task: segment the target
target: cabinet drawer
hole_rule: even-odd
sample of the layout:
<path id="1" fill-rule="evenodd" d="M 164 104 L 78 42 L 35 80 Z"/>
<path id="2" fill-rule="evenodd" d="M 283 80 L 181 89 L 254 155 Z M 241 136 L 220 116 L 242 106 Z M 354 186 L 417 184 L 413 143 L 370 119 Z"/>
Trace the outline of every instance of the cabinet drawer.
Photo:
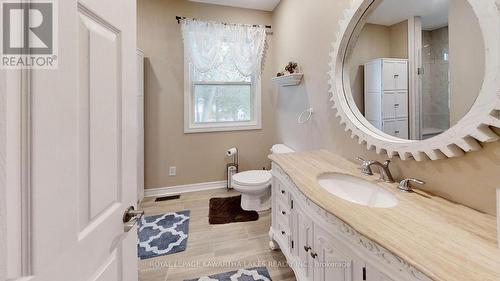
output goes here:
<path id="1" fill-rule="evenodd" d="M 408 117 L 408 103 L 407 92 L 384 92 L 383 97 L 383 119 L 399 119 Z"/>
<path id="2" fill-rule="evenodd" d="M 408 119 L 395 119 L 393 120 L 384 120 L 383 123 L 383 131 L 388 134 L 392 136 L 404 139 L 408 139 Z"/>
<path id="3" fill-rule="evenodd" d="M 291 253 L 292 249 L 292 237 L 290 229 L 282 223 L 278 223 L 278 232 L 274 238 L 280 244 L 281 250 L 287 253 Z"/>
<path id="4" fill-rule="evenodd" d="M 384 60 L 382 70 L 383 68 L 383 76 L 384 90 L 404 90 L 408 89 L 408 67 L 406 61 L 394 61 Z"/>
<path id="5" fill-rule="evenodd" d="M 277 204 L 278 210 L 277 217 L 278 223 L 282 225 L 283 227 L 287 229 L 291 229 L 291 212 L 289 208 L 285 205 L 282 203 L 278 202 Z"/>
<path id="6" fill-rule="evenodd" d="M 280 180 L 276 180 L 275 182 L 276 186 L 275 188 L 276 194 L 277 203 L 282 204 L 288 207 L 289 205 L 290 200 L 289 197 L 289 192 L 285 186 Z"/>

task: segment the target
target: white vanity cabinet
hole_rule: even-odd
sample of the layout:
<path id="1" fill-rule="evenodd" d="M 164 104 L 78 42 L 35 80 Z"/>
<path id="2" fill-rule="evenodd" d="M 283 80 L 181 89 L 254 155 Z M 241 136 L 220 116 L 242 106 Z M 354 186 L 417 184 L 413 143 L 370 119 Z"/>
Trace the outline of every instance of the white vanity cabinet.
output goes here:
<path id="1" fill-rule="evenodd" d="M 405 139 L 408 139 L 408 61 L 405 59 L 390 59 L 383 58 L 371 60 L 364 65 L 364 83 L 365 91 L 364 95 L 365 111 L 365 118 L 378 129 L 390 135 Z"/>
<path id="2" fill-rule="evenodd" d="M 318 206 L 301 193 L 285 172 L 273 162 L 272 199 L 272 224 L 269 234 L 271 239 L 270 246 L 275 249 L 280 248 L 294 272 L 298 281 L 403 281 L 431 281 L 413 267 L 369 239 L 361 235 L 347 224 Z"/>

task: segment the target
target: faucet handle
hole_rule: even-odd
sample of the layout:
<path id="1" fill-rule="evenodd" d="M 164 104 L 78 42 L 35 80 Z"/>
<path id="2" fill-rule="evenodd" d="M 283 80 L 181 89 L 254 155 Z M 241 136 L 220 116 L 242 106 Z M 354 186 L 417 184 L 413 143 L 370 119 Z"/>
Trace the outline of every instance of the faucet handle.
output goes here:
<path id="1" fill-rule="evenodd" d="M 357 160 L 361 162 L 361 170 L 362 174 L 367 175 L 373 175 L 373 173 L 370 166 L 374 162 L 370 160 L 366 160 L 360 157 L 356 157 L 356 161 Z"/>
<path id="2" fill-rule="evenodd" d="M 406 178 L 399 183 L 398 187 L 401 191 L 406 192 L 411 192 L 412 190 L 412 189 L 409 184 L 410 182 L 415 183 L 422 185 L 426 183 L 425 182 L 414 178 Z"/>
<path id="3" fill-rule="evenodd" d="M 358 157 L 355 158 L 356 160 L 362 163 L 366 162 L 366 160 L 358 156 Z"/>

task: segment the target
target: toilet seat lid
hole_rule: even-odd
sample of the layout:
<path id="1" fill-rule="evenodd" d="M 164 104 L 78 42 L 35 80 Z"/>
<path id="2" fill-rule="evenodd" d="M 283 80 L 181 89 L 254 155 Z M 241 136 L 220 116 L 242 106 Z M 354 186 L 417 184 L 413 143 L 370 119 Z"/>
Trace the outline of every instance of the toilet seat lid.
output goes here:
<path id="1" fill-rule="evenodd" d="M 242 185 L 252 186 L 255 185 L 261 185 L 268 184 L 271 180 L 272 177 L 270 172 L 265 170 L 250 170 L 252 171 L 247 171 L 238 173 L 233 176 L 232 179 L 235 183 Z"/>

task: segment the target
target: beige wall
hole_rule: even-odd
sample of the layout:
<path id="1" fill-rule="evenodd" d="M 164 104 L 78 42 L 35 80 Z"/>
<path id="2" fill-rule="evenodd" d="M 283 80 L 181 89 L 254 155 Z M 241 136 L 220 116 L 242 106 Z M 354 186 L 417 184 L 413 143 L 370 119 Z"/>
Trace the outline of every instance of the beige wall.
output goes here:
<path id="1" fill-rule="evenodd" d="M 364 64 L 372 59 L 379 58 L 395 58 L 408 59 L 408 21 L 406 20 L 391 26 L 387 26 L 371 24 L 364 25 L 356 41 L 350 57 L 349 56 L 348 63 L 349 75 L 352 95 L 355 102 L 361 113 L 364 113 Z"/>
<path id="2" fill-rule="evenodd" d="M 483 39 L 477 18 L 466 0 L 455 0 L 449 2 L 449 41 L 450 83 L 450 124 L 454 125 L 468 112 L 471 106 L 475 101 L 482 85 L 484 73 L 484 51 Z"/>
<path id="3" fill-rule="evenodd" d="M 367 151 L 365 146 L 359 145 L 350 136 L 339 123 L 332 109 L 328 89 L 329 54 L 344 8 L 348 7 L 350 1 L 344 0 L 335 1 L 323 0 L 316 0 L 313 6 L 310 1 L 296 0 L 282 0 L 273 16 L 274 41 L 272 46 L 280 52 L 274 52 L 274 73 L 290 60 L 296 60 L 301 64 L 305 74 L 303 83 L 297 87 L 283 88 L 276 92 L 277 128 L 280 140 L 296 149 L 302 150 L 309 149 L 326 148 L 348 159 L 358 156 L 375 159 L 382 159 L 377 154 Z M 478 152 L 469 153 L 459 158 L 423 162 L 394 160 L 392 170 L 399 179 L 405 177 L 415 177 L 426 181 L 425 190 L 433 192 L 452 200 L 491 214 L 495 214 L 495 189 L 500 181 L 499 167 L 500 163 L 500 142 L 484 144 L 484 149 Z M 315 113 L 311 121 L 303 125 L 297 125 L 296 120 L 299 113 L 309 106 L 314 107 Z"/>
<path id="4" fill-rule="evenodd" d="M 408 59 L 408 19 L 399 23 L 393 25 L 389 27 L 389 31 L 390 37 L 389 36 L 390 44 L 390 54 L 392 58 Z"/>
<path id="5" fill-rule="evenodd" d="M 268 166 L 269 162 L 266 157 L 271 146 L 275 141 L 272 91 L 274 86 L 270 83 L 272 51 L 272 36 L 268 36 L 268 46 L 263 64 L 262 103 L 263 130 L 250 131 L 183 134 L 183 85 L 184 73 L 183 46 L 180 27 L 175 19 L 175 15 L 211 20 L 255 24 L 271 24 L 271 13 L 195 3 L 185 0 L 138 0 L 138 47 L 144 50 L 146 58 L 145 63 L 145 184 L 146 188 L 164 187 L 187 184 L 224 180 L 225 176 L 225 150 L 236 145 L 240 151 L 240 169 L 260 169 L 264 166 Z M 177 166 L 177 177 L 168 177 L 169 166 Z"/>
<path id="6" fill-rule="evenodd" d="M 357 106 L 361 113 L 364 113 L 364 64 L 372 59 L 385 57 L 386 58 L 391 57 L 391 42 L 390 37 L 391 29 L 382 25 L 366 24 L 363 28 L 355 44 L 351 55 L 348 61 L 349 74 L 352 95 Z"/>

